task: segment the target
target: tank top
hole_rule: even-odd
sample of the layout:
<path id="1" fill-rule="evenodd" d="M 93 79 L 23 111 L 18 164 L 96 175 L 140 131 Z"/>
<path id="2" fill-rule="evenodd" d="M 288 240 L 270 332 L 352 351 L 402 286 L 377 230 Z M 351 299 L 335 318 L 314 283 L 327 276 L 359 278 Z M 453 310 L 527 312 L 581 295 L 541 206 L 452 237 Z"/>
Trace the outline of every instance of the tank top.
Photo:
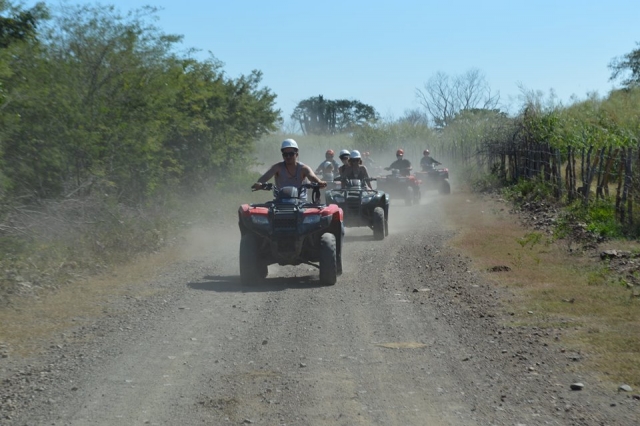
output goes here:
<path id="1" fill-rule="evenodd" d="M 300 186 L 303 184 L 303 180 L 301 171 L 304 163 L 299 162 L 297 165 L 296 170 L 293 176 L 290 175 L 286 168 L 285 162 L 281 162 L 281 164 L 279 172 L 275 180 L 277 188 L 282 188 L 288 186 L 293 186 L 299 189 L 299 199 L 300 198 L 307 199 L 307 192 L 306 188 L 300 189 Z"/>

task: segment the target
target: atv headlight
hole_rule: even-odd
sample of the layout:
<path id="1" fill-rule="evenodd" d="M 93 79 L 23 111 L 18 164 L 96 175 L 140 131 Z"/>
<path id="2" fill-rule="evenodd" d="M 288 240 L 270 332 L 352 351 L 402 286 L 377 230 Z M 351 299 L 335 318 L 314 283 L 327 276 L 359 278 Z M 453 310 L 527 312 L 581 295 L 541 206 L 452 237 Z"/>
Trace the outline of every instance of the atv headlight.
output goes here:
<path id="1" fill-rule="evenodd" d="M 252 223 L 257 226 L 268 226 L 269 224 L 269 220 L 268 216 L 262 215 L 252 215 L 251 218 Z"/>
<path id="2" fill-rule="evenodd" d="M 374 194 L 369 194 L 367 195 L 363 195 L 362 199 L 362 203 L 365 204 L 371 201 L 371 199 L 376 195 Z"/>
<path id="3" fill-rule="evenodd" d="M 311 225 L 316 224 L 320 222 L 320 215 L 316 214 L 317 215 L 312 215 L 304 216 L 303 220 L 303 224 L 306 225 Z"/>
<path id="4" fill-rule="evenodd" d="M 333 197 L 332 198 L 335 203 L 344 203 L 345 201 L 345 200 L 344 196 L 336 194 L 335 194 L 331 196 Z"/>

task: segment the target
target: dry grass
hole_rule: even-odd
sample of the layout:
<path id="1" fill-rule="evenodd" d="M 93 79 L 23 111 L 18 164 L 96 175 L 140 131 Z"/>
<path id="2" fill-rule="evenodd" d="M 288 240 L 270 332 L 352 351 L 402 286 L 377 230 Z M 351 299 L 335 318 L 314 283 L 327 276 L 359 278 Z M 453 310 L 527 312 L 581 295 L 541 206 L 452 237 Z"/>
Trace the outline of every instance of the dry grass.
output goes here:
<path id="1" fill-rule="evenodd" d="M 178 255 L 175 249 L 169 249 L 157 254 L 141 256 L 139 260 L 117 268 L 117 273 L 113 271 L 99 276 L 71 283 L 53 292 L 42 293 L 36 301 L 31 297 L 14 300 L 11 307 L 0 309 L 0 342 L 8 345 L 12 356 L 27 356 L 35 354 L 53 344 L 63 344 L 71 339 L 68 330 L 113 312 L 116 306 L 111 302 L 119 297 L 147 297 L 159 291 L 147 282 L 161 267 L 175 261 Z"/>
<path id="2" fill-rule="evenodd" d="M 487 278 L 510 289 L 515 295 L 509 307 L 515 314 L 514 319 L 517 323 L 549 328 L 565 328 L 563 344 L 588 354 L 584 367 L 600 373 L 613 381 L 640 386 L 640 319 L 640 298 L 634 297 L 618 278 L 608 271 L 598 258 L 568 253 L 564 244 L 552 241 L 545 235 L 522 228 L 515 216 L 508 213 L 508 205 L 474 195 L 458 193 L 441 202 L 451 227 L 459 232 L 453 240 L 453 244 L 474 259 L 476 268 L 483 270 L 496 266 L 507 266 L 512 269 L 507 272 L 487 273 Z M 627 242 L 613 242 L 602 248 L 638 249 L 640 244 Z"/>

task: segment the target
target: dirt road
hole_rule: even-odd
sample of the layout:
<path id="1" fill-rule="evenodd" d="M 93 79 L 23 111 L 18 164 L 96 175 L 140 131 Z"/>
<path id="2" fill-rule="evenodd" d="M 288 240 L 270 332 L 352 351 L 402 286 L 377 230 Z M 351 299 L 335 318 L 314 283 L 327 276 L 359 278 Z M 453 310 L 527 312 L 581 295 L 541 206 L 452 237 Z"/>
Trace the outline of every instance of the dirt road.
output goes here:
<path id="1" fill-rule="evenodd" d="M 344 272 L 334 287 L 319 286 L 316 270 L 309 267 L 271 267 L 265 286 L 245 289 L 239 283 L 237 258 L 239 234 L 234 223 L 223 229 L 195 231 L 182 260 L 165 267 L 140 285 L 154 290 L 154 296 L 118 298 L 105 307 L 106 317 L 78 320 L 82 324 L 49 342 L 50 350 L 30 360 L 1 359 L 3 385 L 0 394 L 0 425 L 238 425 L 555 425 L 638 424 L 638 402 L 589 376 L 577 376 L 570 367 L 573 354 L 562 351 L 560 331 L 522 327 L 509 323 L 509 313 L 499 302 L 509 295 L 487 283 L 481 273 L 472 270 L 470 260 L 446 246 L 454 230 L 447 228 L 438 196 L 431 196 L 415 207 L 392 204 L 390 234 L 383 242 L 373 241 L 371 230 L 348 227 L 344 250 Z M 585 390 L 571 391 L 570 384 L 583 381 Z"/>

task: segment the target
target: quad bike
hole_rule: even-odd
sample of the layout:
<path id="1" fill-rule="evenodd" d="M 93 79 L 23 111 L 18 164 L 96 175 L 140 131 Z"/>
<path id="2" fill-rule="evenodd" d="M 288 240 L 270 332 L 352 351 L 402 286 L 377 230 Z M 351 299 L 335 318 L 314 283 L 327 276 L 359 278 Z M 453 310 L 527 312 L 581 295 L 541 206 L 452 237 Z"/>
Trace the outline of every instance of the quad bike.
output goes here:
<path id="1" fill-rule="evenodd" d="M 345 227 L 366 227 L 372 228 L 375 240 L 383 240 L 388 233 L 389 195 L 382 191 L 369 189 L 367 182 L 375 181 L 375 178 L 368 178 L 363 180 L 357 179 L 343 179 L 337 176 L 336 181 L 342 182 L 342 188 L 326 191 L 325 197 L 328 203 L 335 203 L 343 210 Z"/>
<path id="2" fill-rule="evenodd" d="M 320 204 L 320 193 L 318 184 L 303 184 L 300 188 L 292 187 L 275 188 L 272 183 L 263 184 L 262 190 L 273 190 L 274 200 L 261 204 L 242 204 L 238 211 L 241 236 L 239 257 L 241 281 L 243 285 L 257 284 L 267 277 L 269 264 L 290 265 L 309 264 L 319 269 L 320 281 L 325 285 L 332 285 L 336 283 L 338 275 L 342 274 L 342 238 L 344 233 L 343 220 L 343 211 L 336 205 Z M 312 203 L 298 196 L 303 189 L 312 189 Z"/>
<path id="3" fill-rule="evenodd" d="M 421 181 L 413 175 L 403 176 L 398 169 L 391 169 L 391 174 L 377 178 L 377 188 L 386 192 L 392 196 L 392 197 L 397 196 L 404 199 L 406 205 L 419 204 L 421 196 L 420 187 Z"/>
<path id="4" fill-rule="evenodd" d="M 420 177 L 424 187 L 426 191 L 427 190 L 437 189 L 440 194 L 450 194 L 451 190 L 449 179 L 449 172 L 447 168 L 437 168 L 437 167 L 430 170 L 426 170 L 421 172 L 416 172 L 415 174 Z"/>

